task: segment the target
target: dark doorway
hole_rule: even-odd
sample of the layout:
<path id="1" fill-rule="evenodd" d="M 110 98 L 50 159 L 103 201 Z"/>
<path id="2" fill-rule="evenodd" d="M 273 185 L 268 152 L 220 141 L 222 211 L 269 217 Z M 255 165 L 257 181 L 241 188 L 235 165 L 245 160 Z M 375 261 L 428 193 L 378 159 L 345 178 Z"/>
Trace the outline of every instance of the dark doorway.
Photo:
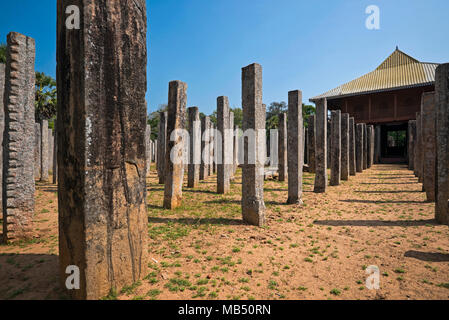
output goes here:
<path id="1" fill-rule="evenodd" d="M 381 141 L 382 145 L 381 150 L 382 163 L 401 163 L 406 162 L 408 140 L 408 135 L 407 133 L 408 127 L 407 123 L 402 123 L 398 124 L 397 123 L 393 124 L 387 124 L 381 126 Z"/>

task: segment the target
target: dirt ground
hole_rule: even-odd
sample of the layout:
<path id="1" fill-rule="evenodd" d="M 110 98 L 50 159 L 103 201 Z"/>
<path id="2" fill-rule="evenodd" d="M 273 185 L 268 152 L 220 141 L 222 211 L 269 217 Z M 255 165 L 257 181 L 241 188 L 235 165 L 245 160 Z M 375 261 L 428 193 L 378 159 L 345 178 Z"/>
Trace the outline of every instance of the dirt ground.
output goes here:
<path id="1" fill-rule="evenodd" d="M 425 194 L 421 192 L 422 186 L 405 166 L 393 165 L 377 165 L 336 187 L 329 187 L 327 194 L 313 194 L 313 175 L 306 173 L 304 177 L 304 203 L 302 207 L 286 205 L 287 195 L 287 183 L 272 180 L 265 183 L 265 196 L 268 224 L 264 229 L 242 224 L 240 206 L 241 184 L 240 170 L 232 185 L 232 191 L 226 195 L 215 195 L 215 177 L 211 177 L 194 190 L 185 188 L 183 206 L 173 212 L 162 209 L 163 186 L 158 185 L 154 168 L 148 180 L 149 248 L 149 275 L 143 280 L 117 292 L 112 291 L 108 299 L 323 299 L 449 299 L 449 228 L 434 223 L 434 203 L 425 203 Z M 38 183 L 36 193 L 36 237 L 31 241 L 0 246 L 0 299 L 66 299 L 65 294 L 59 289 L 58 267 L 57 189 L 54 185 Z M 374 265 L 380 270 L 380 290 L 369 290 L 365 285 L 366 269 Z"/>

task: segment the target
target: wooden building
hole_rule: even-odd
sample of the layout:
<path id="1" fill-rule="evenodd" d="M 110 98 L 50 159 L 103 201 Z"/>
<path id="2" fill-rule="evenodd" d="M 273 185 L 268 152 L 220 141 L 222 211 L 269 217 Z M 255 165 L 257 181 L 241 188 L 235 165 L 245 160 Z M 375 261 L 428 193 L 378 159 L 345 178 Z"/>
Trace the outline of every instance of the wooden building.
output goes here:
<path id="1" fill-rule="evenodd" d="M 315 102 L 319 99 L 326 98 L 329 110 L 339 109 L 344 113 L 348 113 L 355 118 L 356 123 L 365 123 L 375 126 L 376 131 L 380 138 L 375 140 L 380 141 L 381 163 L 406 161 L 407 157 L 407 139 L 408 121 L 416 119 L 416 113 L 420 111 L 422 93 L 434 91 L 435 83 L 435 71 L 438 64 L 421 62 L 413 58 L 396 48 L 392 54 L 373 71 L 361 77 L 311 99 L 310 102 Z"/>

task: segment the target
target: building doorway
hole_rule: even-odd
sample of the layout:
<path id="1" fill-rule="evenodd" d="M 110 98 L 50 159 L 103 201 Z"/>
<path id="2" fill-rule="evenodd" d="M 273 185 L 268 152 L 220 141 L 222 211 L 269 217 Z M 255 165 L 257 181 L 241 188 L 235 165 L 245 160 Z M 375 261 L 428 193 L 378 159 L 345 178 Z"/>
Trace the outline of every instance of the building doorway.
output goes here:
<path id="1" fill-rule="evenodd" d="M 389 124 L 381 126 L 381 141 L 382 145 L 381 150 L 381 163 L 402 163 L 406 162 L 407 155 L 408 137 L 407 131 L 408 127 L 407 123 L 403 123 L 399 124 Z"/>

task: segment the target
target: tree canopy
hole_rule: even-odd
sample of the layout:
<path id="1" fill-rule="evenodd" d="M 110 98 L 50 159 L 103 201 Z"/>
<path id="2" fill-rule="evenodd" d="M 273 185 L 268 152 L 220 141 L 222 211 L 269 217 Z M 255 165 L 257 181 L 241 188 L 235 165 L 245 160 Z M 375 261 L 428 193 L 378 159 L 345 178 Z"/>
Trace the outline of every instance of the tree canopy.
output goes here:
<path id="1" fill-rule="evenodd" d="M 6 44 L 4 44 L 0 43 L 0 63 L 6 63 L 6 52 L 7 48 Z"/>
<path id="2" fill-rule="evenodd" d="M 54 120 L 56 116 L 57 98 L 56 85 L 56 81 L 50 76 L 45 75 L 43 72 L 36 72 L 35 99 L 35 118 L 37 122 L 44 119 Z M 50 121 L 52 123 L 54 122 Z"/>

